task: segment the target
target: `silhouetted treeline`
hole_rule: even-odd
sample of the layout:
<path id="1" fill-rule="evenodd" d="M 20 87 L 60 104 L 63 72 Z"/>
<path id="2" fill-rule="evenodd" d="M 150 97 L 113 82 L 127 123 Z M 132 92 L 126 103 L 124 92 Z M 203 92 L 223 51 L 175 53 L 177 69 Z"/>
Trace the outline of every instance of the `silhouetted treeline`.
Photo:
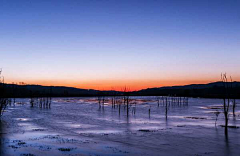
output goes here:
<path id="1" fill-rule="evenodd" d="M 101 91 L 89 89 L 81 89 L 70 87 L 43 86 L 37 85 L 23 85 L 9 84 L 5 84 L 5 96 L 13 98 L 13 97 L 17 98 L 30 97 L 50 97 L 48 96 L 55 97 L 78 97 L 101 96 L 124 96 L 124 91 L 120 92 L 121 91 Z M 193 85 L 179 86 L 168 87 L 152 88 L 132 92 L 128 92 L 128 96 L 167 96 L 171 95 L 172 96 L 193 97 L 216 98 L 222 98 L 224 95 L 224 87 L 222 82 L 216 82 L 214 83 Z M 240 99 L 240 82 L 232 82 L 232 87 L 231 96 L 236 99 Z"/>

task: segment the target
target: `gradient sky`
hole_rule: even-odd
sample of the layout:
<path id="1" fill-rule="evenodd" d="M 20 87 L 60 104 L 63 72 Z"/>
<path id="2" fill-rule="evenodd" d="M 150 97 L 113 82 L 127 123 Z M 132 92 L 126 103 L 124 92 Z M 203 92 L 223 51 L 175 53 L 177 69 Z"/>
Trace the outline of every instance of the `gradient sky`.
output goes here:
<path id="1" fill-rule="evenodd" d="M 81 88 L 108 89 L 117 89 L 127 86 L 134 90 L 144 88 L 187 84 L 192 83 L 206 83 L 220 80 L 220 72 L 227 72 L 235 81 L 240 81 L 240 0 L 167 0 L 163 1 L 157 0 L 139 0 L 135 1 L 131 0 L 63 0 L 0 0 L 0 66 L 3 70 L 6 82 L 24 82 L 30 84 L 55 85 L 63 85 Z"/>

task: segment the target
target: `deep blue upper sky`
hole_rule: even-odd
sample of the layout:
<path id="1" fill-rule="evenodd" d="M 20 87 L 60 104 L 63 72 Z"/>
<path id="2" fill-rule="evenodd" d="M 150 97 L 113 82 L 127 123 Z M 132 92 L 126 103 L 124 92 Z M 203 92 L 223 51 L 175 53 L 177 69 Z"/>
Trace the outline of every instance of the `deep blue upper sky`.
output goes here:
<path id="1" fill-rule="evenodd" d="M 4 69 L 6 80 L 11 81 L 20 81 L 46 83 L 55 81 L 65 84 L 66 80 L 74 82 L 81 81 L 79 87 L 95 82 L 96 86 L 110 80 L 119 83 L 123 81 L 159 80 L 168 82 L 182 81 L 191 82 L 203 80 L 217 81 L 221 72 L 229 72 L 236 80 L 240 80 L 240 1 L 226 0 L 171 0 L 167 1 L 149 0 L 141 1 L 125 0 L 90 0 L 86 1 L 80 0 L 10 0 L 0 0 L 0 66 Z M 157 82 L 151 85 L 162 85 Z"/>

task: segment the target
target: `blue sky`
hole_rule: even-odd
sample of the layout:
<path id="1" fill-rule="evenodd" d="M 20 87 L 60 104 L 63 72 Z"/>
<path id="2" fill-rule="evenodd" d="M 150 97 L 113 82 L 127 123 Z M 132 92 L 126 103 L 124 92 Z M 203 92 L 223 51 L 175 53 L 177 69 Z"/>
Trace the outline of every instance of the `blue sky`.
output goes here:
<path id="1" fill-rule="evenodd" d="M 16 1 L 0 0 L 0 65 L 3 69 L 5 77 L 8 82 L 20 82 L 46 84 L 75 86 L 81 88 L 98 88 L 103 89 L 116 86 L 128 85 L 136 89 L 156 86 L 195 83 L 202 83 L 219 80 L 221 72 L 227 72 L 236 80 L 240 80 L 239 68 L 240 64 L 240 1 L 203 0 L 195 1 L 161 1 L 155 0 L 151 1 L 97 0 L 80 1 L 74 0 L 56 0 Z"/>

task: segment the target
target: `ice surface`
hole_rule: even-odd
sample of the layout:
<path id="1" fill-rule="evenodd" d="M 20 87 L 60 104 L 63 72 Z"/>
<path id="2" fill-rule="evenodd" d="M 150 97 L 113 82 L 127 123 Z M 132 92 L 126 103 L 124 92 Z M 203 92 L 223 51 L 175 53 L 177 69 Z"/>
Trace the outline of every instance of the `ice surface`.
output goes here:
<path id="1" fill-rule="evenodd" d="M 163 106 L 157 107 L 156 97 L 129 97 L 137 103 L 130 106 L 128 118 L 126 112 L 126 107 L 121 106 L 120 115 L 118 108 L 112 108 L 111 101 L 106 101 L 104 109 L 99 109 L 97 98 L 53 98 L 51 109 L 45 109 L 36 107 L 30 108 L 29 99 L 17 99 L 16 105 L 9 107 L 5 113 L 2 119 L 1 125 L 2 154 L 7 155 L 19 155 L 23 154 L 46 155 L 108 155 L 219 155 L 240 155 L 239 146 L 240 148 L 240 129 L 229 129 L 227 138 L 225 135 L 224 130 L 220 125 L 224 125 L 224 115 L 221 113 L 218 118 L 217 125 L 215 128 L 215 120 L 216 118 L 215 111 L 222 111 L 222 99 L 211 99 L 189 98 L 189 106 L 181 107 L 170 107 L 167 120 L 165 116 L 165 110 Z M 229 125 L 240 127 L 240 115 L 239 106 L 237 106 L 236 117 L 230 114 Z M 132 108 L 136 106 L 136 113 L 132 113 Z M 151 111 L 149 116 L 149 109 L 151 105 Z"/>

